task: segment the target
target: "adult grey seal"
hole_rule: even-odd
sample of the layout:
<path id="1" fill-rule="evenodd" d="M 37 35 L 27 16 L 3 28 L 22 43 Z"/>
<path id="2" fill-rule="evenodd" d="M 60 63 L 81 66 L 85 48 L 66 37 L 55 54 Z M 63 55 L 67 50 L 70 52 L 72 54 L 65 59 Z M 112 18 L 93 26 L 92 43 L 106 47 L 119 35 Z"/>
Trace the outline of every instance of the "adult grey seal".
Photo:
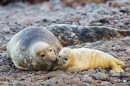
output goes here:
<path id="1" fill-rule="evenodd" d="M 11 58 L 14 64 L 18 69 L 27 70 L 51 70 L 56 62 L 58 53 L 62 48 L 62 46 L 61 44 L 55 36 L 49 31 L 43 27 L 35 27 L 31 26 L 31 27 L 26 28 L 23 30 L 14 35 L 8 43 L 7 46 L 7 58 Z"/>

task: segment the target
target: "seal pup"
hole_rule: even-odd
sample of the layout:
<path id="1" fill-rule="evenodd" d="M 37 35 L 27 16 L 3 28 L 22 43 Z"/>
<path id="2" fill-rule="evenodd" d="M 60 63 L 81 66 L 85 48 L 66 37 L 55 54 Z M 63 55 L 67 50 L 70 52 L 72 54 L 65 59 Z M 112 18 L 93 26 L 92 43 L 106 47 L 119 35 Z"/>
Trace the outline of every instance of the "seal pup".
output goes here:
<path id="1" fill-rule="evenodd" d="M 114 70 L 116 72 L 123 72 L 125 71 L 121 68 L 124 68 L 125 64 L 124 66 L 124 62 L 121 61 L 106 53 L 101 51 L 87 48 L 69 49 L 71 48 L 64 48 L 59 52 L 58 59 L 58 64 L 60 67 L 58 68 L 63 69 L 70 72 L 76 72 L 85 70 L 93 68 L 100 67 L 104 69 L 108 68 L 112 68 L 112 70 Z"/>
<path id="2" fill-rule="evenodd" d="M 30 26 L 32 27 L 28 27 L 14 35 L 8 43 L 7 46 L 7 58 L 11 58 L 14 64 L 18 69 L 25 70 L 51 70 L 55 63 L 56 63 L 57 59 L 58 52 L 62 49 L 62 45 L 61 44 L 55 36 L 49 31 L 43 27 L 38 27 Z"/>

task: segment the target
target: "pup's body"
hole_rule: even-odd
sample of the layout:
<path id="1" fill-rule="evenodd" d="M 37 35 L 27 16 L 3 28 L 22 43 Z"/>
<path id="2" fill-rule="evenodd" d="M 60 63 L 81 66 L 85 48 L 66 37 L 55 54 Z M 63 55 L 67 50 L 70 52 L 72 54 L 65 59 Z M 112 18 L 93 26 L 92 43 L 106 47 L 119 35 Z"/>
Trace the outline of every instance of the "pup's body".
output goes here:
<path id="1" fill-rule="evenodd" d="M 58 57 L 59 59 L 58 64 L 62 66 L 61 68 L 71 72 L 77 71 L 81 71 L 86 70 L 91 68 L 95 68 L 99 66 L 104 69 L 108 68 L 112 68 L 114 71 L 119 72 L 124 72 L 124 70 L 122 69 L 124 66 L 124 62 L 121 61 L 108 54 L 98 50 L 91 49 L 85 48 L 73 49 L 67 48 L 63 48 L 59 53 Z"/>
<path id="2" fill-rule="evenodd" d="M 11 39 L 7 45 L 7 58 L 11 58 L 16 67 L 23 70 L 39 70 L 43 69 L 46 70 L 50 70 L 54 64 L 55 61 L 58 53 L 62 47 L 62 46 L 58 40 L 51 32 L 44 28 L 34 27 L 29 27 L 19 32 L 11 38 Z"/>

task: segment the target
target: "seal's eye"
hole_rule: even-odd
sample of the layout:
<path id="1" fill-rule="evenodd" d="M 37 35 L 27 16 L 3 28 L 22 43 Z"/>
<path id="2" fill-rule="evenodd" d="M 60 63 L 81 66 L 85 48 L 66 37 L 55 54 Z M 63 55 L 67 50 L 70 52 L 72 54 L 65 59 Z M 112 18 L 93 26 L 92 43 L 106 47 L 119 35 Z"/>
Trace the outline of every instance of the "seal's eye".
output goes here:
<path id="1" fill-rule="evenodd" d="M 41 53 L 41 57 L 44 57 L 46 55 L 42 54 Z"/>
<path id="2" fill-rule="evenodd" d="M 52 50 L 53 49 L 50 49 L 50 53 Z"/>
<path id="3" fill-rule="evenodd" d="M 60 59 L 60 54 L 59 57 Z"/>
<path id="4" fill-rule="evenodd" d="M 68 60 L 68 58 L 63 58 L 66 60 Z"/>

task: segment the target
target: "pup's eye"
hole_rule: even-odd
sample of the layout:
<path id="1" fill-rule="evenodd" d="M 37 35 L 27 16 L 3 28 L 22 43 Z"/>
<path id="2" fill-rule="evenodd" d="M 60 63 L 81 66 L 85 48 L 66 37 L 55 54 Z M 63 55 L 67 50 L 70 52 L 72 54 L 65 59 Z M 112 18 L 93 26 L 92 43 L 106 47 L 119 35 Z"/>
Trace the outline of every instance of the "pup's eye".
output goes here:
<path id="1" fill-rule="evenodd" d="M 60 59 L 60 54 L 59 57 Z"/>
<path id="2" fill-rule="evenodd" d="M 63 58 L 66 60 L 68 60 L 68 58 Z"/>
<path id="3" fill-rule="evenodd" d="M 50 49 L 50 53 L 52 50 L 53 49 Z"/>
<path id="4" fill-rule="evenodd" d="M 41 53 L 41 57 L 44 57 L 46 55 L 42 54 Z"/>

